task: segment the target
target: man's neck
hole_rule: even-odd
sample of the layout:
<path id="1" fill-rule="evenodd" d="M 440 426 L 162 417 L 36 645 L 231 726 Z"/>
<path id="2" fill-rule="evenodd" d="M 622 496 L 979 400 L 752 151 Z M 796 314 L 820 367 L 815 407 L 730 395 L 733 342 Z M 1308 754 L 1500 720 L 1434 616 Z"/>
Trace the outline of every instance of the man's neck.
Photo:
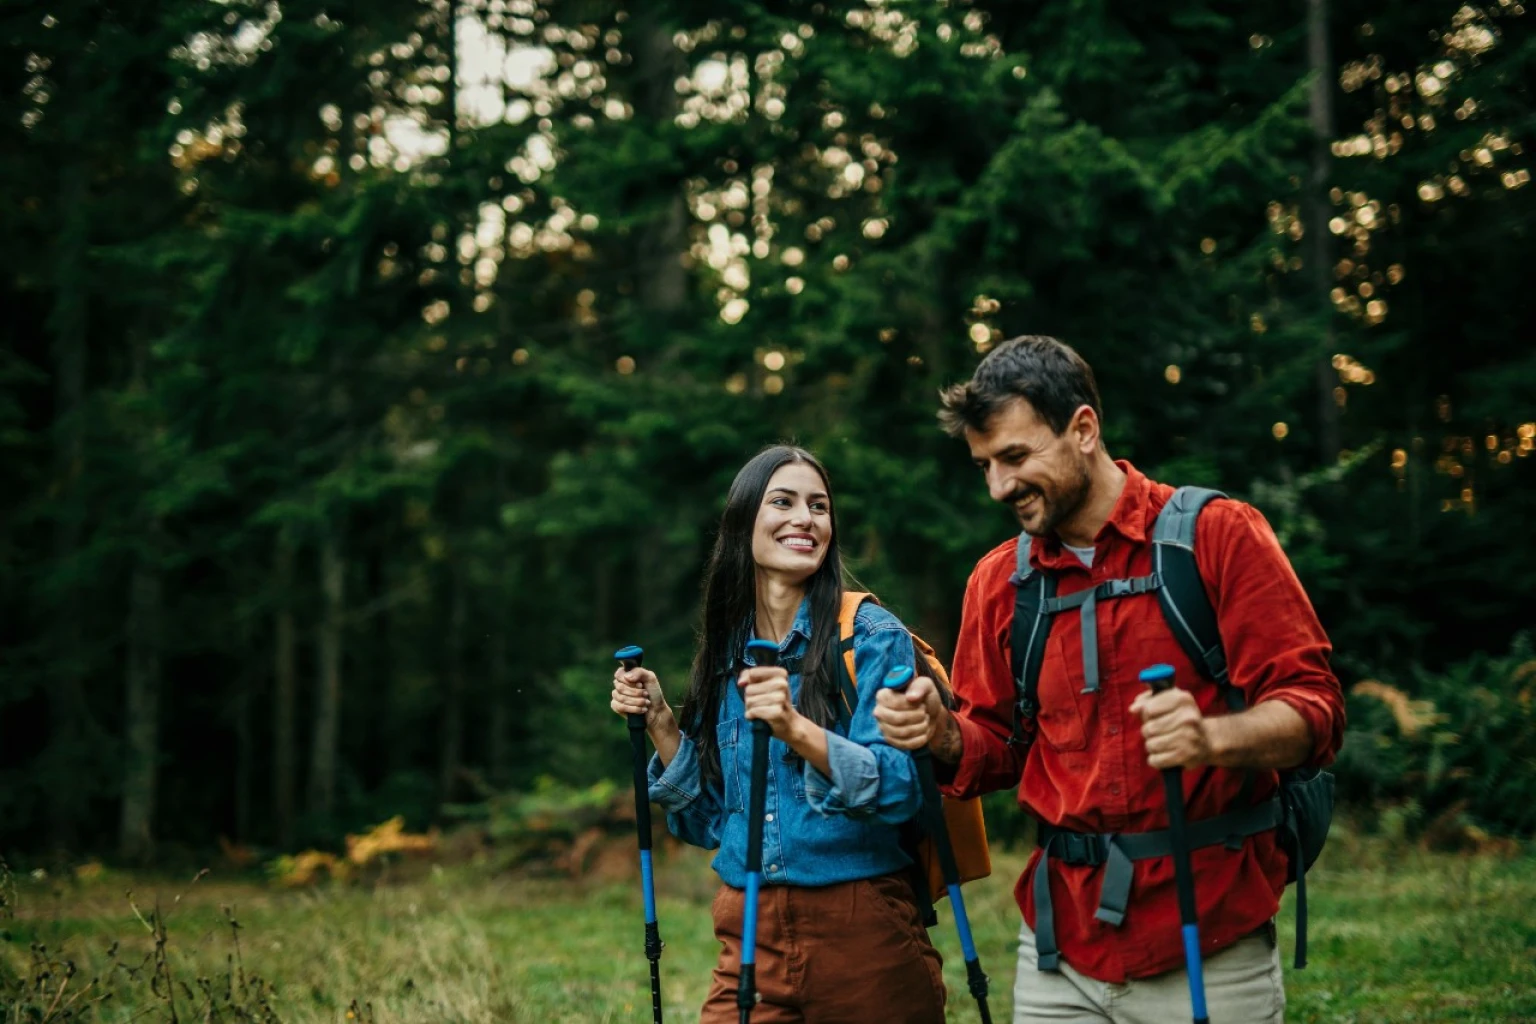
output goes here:
<path id="1" fill-rule="evenodd" d="M 1089 492 L 1083 503 L 1071 517 L 1057 526 L 1056 534 L 1062 543 L 1070 547 L 1089 548 L 1094 546 L 1098 534 L 1110 517 L 1125 487 L 1127 476 L 1114 462 L 1106 451 L 1100 449 L 1091 463 Z"/>
<path id="2" fill-rule="evenodd" d="M 755 632 L 758 638 L 780 643 L 792 628 L 806 589 L 804 582 L 789 583 L 778 577 L 759 570 L 756 587 Z"/>

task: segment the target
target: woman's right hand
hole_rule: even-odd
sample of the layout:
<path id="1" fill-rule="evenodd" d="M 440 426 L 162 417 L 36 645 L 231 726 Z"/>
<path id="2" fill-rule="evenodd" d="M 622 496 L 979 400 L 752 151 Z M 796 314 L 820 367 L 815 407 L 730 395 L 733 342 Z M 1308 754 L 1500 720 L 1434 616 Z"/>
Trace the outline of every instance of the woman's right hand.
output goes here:
<path id="1" fill-rule="evenodd" d="M 644 714 L 647 731 L 653 731 L 658 725 L 672 721 L 672 712 L 664 697 L 657 676 L 649 669 L 642 667 L 630 669 L 619 667 L 614 673 L 610 707 L 617 714 L 624 716 L 635 714 Z"/>

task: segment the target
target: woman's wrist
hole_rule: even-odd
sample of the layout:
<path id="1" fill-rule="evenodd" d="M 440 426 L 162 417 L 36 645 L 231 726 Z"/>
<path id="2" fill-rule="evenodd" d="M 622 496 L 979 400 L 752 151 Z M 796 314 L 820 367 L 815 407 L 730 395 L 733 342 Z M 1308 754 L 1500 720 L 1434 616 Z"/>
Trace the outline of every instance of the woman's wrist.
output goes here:
<path id="1" fill-rule="evenodd" d="M 798 754 L 804 757 L 813 745 L 818 733 L 822 731 L 820 727 L 797 711 L 786 743 Z"/>
<path id="2" fill-rule="evenodd" d="M 654 744 L 656 740 L 671 738 L 679 732 L 679 728 L 672 710 L 664 701 L 661 706 L 656 712 L 655 716 L 647 725 L 647 732 Z"/>

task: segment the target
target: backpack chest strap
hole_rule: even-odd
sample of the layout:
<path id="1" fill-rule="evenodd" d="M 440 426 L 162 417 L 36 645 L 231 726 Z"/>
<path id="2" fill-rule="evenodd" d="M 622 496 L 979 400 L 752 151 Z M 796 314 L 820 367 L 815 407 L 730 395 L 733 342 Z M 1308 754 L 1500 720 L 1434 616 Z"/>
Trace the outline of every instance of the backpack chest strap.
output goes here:
<path id="1" fill-rule="evenodd" d="M 1049 616 L 1075 607 L 1080 609 L 1081 636 L 1085 685 L 1081 692 L 1085 694 L 1096 693 L 1100 688 L 1097 618 L 1097 604 L 1100 599 L 1106 600 L 1155 592 L 1162 587 L 1161 577 L 1154 573 L 1148 576 L 1108 580 L 1088 589 L 1064 596 L 1047 598 L 1041 602 L 1041 614 Z"/>

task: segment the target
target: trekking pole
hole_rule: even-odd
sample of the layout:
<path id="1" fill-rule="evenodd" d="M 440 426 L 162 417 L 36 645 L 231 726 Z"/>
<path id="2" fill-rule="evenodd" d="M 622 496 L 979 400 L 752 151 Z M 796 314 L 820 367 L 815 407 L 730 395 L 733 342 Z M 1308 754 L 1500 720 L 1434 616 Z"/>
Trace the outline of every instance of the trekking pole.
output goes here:
<path id="1" fill-rule="evenodd" d="M 628 714 L 627 722 L 631 747 L 637 828 L 645 917 L 645 955 L 649 961 L 653 1019 L 653 1024 L 662 1024 L 663 1016 L 659 972 L 659 961 L 664 945 L 660 937 L 655 905 L 652 858 L 652 838 L 645 741 L 645 714 Z M 617 651 L 614 656 L 625 670 L 641 667 L 644 651 L 639 646 L 630 646 Z"/>
<path id="2" fill-rule="evenodd" d="M 1189 850 L 1185 833 L 1184 800 L 1181 768 L 1170 768 L 1162 771 L 1169 818 L 1169 834 L 1173 858 L 1187 972 L 1195 1024 L 1208 1024 L 1193 877 Z M 1171 665 L 1157 664 L 1143 670 L 1139 675 L 1140 681 L 1147 684 L 1155 694 L 1173 688 L 1175 671 Z"/>
<path id="3" fill-rule="evenodd" d="M 926 746 L 911 752 L 918 771 L 922 794 L 923 813 L 927 820 L 927 832 L 934 843 L 952 906 L 966 967 L 969 989 L 978 1006 L 982 1024 L 992 1024 L 988 1001 L 988 977 L 982 970 L 974 944 L 960 883 L 959 871 L 943 814 L 942 804 L 930 753 Z M 903 692 L 912 680 L 915 671 L 903 665 L 890 671 L 883 682 L 884 687 Z"/>
<path id="4" fill-rule="evenodd" d="M 757 999 L 755 981 L 756 937 L 762 866 L 763 828 L 765 808 L 770 729 L 768 723 L 754 719 L 751 724 L 752 743 L 748 817 L 748 837 L 746 855 L 746 887 L 737 1001 L 740 1024 L 748 1024 Z M 754 639 L 747 646 L 759 667 L 772 667 L 777 664 L 778 646 L 768 641 Z"/>

